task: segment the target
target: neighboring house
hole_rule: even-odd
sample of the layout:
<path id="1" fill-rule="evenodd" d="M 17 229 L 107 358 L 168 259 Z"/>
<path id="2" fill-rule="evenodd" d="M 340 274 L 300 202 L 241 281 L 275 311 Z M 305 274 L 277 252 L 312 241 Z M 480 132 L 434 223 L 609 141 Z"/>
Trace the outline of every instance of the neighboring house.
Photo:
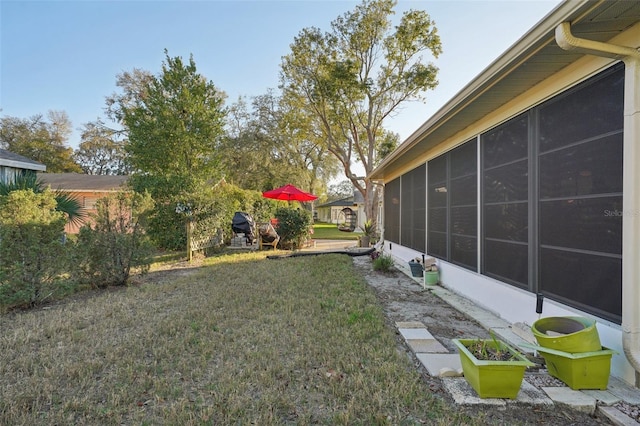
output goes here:
<path id="1" fill-rule="evenodd" d="M 0 182 L 5 183 L 12 183 L 16 176 L 31 173 L 41 172 L 46 170 L 46 166 L 33 160 L 31 160 L 25 157 L 0 148 Z"/>
<path id="2" fill-rule="evenodd" d="M 536 322 L 536 294 L 544 295 L 543 316 L 583 316 L 596 319 L 602 344 L 619 352 L 612 360 L 612 374 L 638 387 L 640 364 L 640 51 L 640 1 L 563 1 L 414 132 L 370 174 L 370 178 L 384 184 L 383 221 L 384 250 L 403 262 L 425 253 L 438 259 L 442 284 L 513 322 Z"/>
<path id="3" fill-rule="evenodd" d="M 101 198 L 124 189 L 128 176 L 98 175 L 92 175 L 72 173 L 39 173 L 38 177 L 45 185 L 49 185 L 51 189 L 67 193 L 78 201 L 87 214 L 91 214 L 96 213 L 96 201 Z M 65 226 L 65 232 L 73 234 L 78 233 L 80 225 L 70 223 Z M 90 220 L 89 216 L 86 220 Z"/>
<path id="4" fill-rule="evenodd" d="M 364 205 L 364 198 L 360 192 L 354 189 L 354 195 L 349 197 L 320 205 L 316 207 L 317 217 L 317 221 L 328 223 L 334 223 L 341 226 L 349 226 L 362 229 L 366 220 Z"/>

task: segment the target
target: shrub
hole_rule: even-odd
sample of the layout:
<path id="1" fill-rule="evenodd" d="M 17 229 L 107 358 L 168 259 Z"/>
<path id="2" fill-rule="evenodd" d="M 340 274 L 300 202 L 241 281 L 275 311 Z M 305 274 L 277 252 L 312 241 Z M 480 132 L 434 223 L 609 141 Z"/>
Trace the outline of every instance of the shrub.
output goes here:
<path id="1" fill-rule="evenodd" d="M 390 271 L 394 264 L 393 259 L 391 255 L 378 255 L 373 261 L 373 269 L 377 271 L 386 272 Z"/>
<path id="2" fill-rule="evenodd" d="M 295 248 L 300 247 L 303 243 L 310 235 L 312 225 L 311 214 L 305 210 L 289 208 L 278 208 L 275 213 L 275 218 L 278 220 L 277 231 L 281 239 L 279 244 L 284 248 Z"/>
<path id="3" fill-rule="evenodd" d="M 127 284 L 132 268 L 137 268 L 143 273 L 148 271 L 151 261 L 152 247 L 145 232 L 145 226 L 153 205 L 150 196 L 121 191 L 99 200 L 96 204 L 95 224 L 82 227 L 78 236 L 76 259 L 76 272 L 80 282 L 95 287 L 119 286 Z"/>
<path id="4" fill-rule="evenodd" d="M 34 305 L 54 296 L 66 284 L 64 274 L 66 266 L 66 249 L 63 243 L 64 227 L 66 220 L 65 214 L 56 210 L 57 204 L 53 193 L 48 190 L 36 194 L 31 190 L 15 190 L 4 196 L 0 196 L 0 305 L 5 309 L 18 306 Z"/>
<path id="5" fill-rule="evenodd" d="M 272 218 L 277 207 L 277 201 L 265 199 L 259 191 L 244 190 L 232 184 L 222 182 L 216 185 L 203 186 L 191 192 L 176 195 L 159 203 L 151 218 L 148 232 L 157 246 L 169 250 L 184 250 L 186 246 L 186 222 L 184 212 L 180 213 L 175 211 L 178 204 L 191 206 L 191 215 L 189 219 L 193 222 L 193 238 L 198 239 L 221 234 L 228 243 L 232 232 L 231 225 L 233 216 L 236 211 L 248 212 L 256 222 L 265 222 Z"/>
<path id="6" fill-rule="evenodd" d="M 170 201 L 158 202 L 154 210 L 150 216 L 147 226 L 147 234 L 156 246 L 168 250 L 184 250 L 186 246 L 186 231 L 184 219 L 175 213 L 176 204 Z"/>

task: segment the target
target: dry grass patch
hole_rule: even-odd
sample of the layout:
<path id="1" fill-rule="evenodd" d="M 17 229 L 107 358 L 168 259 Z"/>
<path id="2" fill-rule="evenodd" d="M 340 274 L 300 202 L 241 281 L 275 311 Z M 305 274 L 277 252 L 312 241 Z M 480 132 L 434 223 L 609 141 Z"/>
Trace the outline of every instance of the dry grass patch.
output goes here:
<path id="1" fill-rule="evenodd" d="M 107 291 L 36 311 L 13 314 L 0 318 L 0 416 L 5 424 L 249 424 L 445 424 L 467 422 L 432 396 L 407 358 L 396 351 L 395 333 L 385 327 L 383 313 L 363 278 L 356 275 L 349 257 L 333 255 L 267 261 L 261 253 L 208 258 L 201 267 L 160 281 L 152 279 L 120 291 Z"/>

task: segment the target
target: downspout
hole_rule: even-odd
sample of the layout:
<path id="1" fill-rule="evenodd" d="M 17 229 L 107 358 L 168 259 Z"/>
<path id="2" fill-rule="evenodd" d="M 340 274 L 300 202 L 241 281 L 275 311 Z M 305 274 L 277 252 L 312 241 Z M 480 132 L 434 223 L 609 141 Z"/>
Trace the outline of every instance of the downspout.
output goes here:
<path id="1" fill-rule="evenodd" d="M 575 50 L 587 54 L 622 60 L 625 66 L 623 145 L 623 200 L 622 275 L 622 344 L 626 358 L 635 370 L 635 385 L 640 386 L 640 314 L 637 310 L 640 306 L 640 263 L 633 257 L 640 253 L 640 183 L 640 52 L 635 48 L 605 43 L 574 37 L 571 33 L 571 23 L 563 22 L 556 27 L 555 36 L 557 44 L 564 50 Z"/>

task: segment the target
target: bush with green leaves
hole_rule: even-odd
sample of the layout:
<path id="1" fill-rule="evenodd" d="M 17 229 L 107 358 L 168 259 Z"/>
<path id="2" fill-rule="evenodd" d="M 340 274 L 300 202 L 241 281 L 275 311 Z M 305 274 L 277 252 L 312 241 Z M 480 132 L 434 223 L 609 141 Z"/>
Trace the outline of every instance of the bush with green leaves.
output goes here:
<path id="1" fill-rule="evenodd" d="M 312 220 L 311 213 L 306 210 L 280 207 L 276 210 L 275 217 L 278 222 L 276 231 L 280 237 L 280 246 L 285 249 L 289 248 L 294 249 L 301 247 L 305 240 L 310 237 L 312 226 Z"/>
<path id="2" fill-rule="evenodd" d="M 93 216 L 95 223 L 81 228 L 78 236 L 76 256 L 76 273 L 80 283 L 94 287 L 120 286 L 127 285 L 132 269 L 137 269 L 142 273 L 147 272 L 151 263 L 153 248 L 145 231 L 148 217 L 153 208 L 153 203 L 149 195 L 120 191 L 98 200 L 96 204 L 97 213 Z"/>
<path id="3" fill-rule="evenodd" d="M 190 205 L 190 213 L 188 217 L 193 223 L 193 237 L 197 239 L 222 234 L 225 242 L 229 243 L 232 233 L 231 225 L 234 213 L 239 211 L 248 213 L 257 222 L 266 222 L 273 218 L 279 202 L 262 197 L 260 191 L 244 190 L 234 185 L 226 183 L 222 183 L 211 187 L 202 189 L 183 200 L 178 200 L 174 209 L 179 205 Z M 187 217 L 184 212 L 176 214 L 182 217 L 182 229 L 186 229 L 186 221 Z M 186 234 L 184 244 L 180 247 L 184 249 L 186 242 Z"/>
<path id="4" fill-rule="evenodd" d="M 260 191 L 244 190 L 236 186 L 225 182 L 214 185 L 206 185 L 187 193 L 178 194 L 168 199 L 158 203 L 150 221 L 148 232 L 153 241 L 158 247 L 169 250 L 184 250 L 186 246 L 186 221 L 191 219 L 193 226 L 193 238 L 198 239 L 222 234 L 226 243 L 230 241 L 232 231 L 231 224 L 235 212 L 240 211 L 250 214 L 256 222 L 265 222 L 272 218 L 278 205 L 277 201 L 264 198 Z M 177 207 L 189 205 L 189 213 Z"/>
<path id="5" fill-rule="evenodd" d="M 32 306 L 54 297 L 69 285 L 65 272 L 67 265 L 66 249 L 63 240 L 66 217 L 64 213 L 56 210 L 57 204 L 54 194 L 48 190 L 44 190 L 39 193 L 29 190 L 13 190 L 4 196 L 0 196 L 0 306 L 5 310 L 9 308 L 23 306 Z"/>

